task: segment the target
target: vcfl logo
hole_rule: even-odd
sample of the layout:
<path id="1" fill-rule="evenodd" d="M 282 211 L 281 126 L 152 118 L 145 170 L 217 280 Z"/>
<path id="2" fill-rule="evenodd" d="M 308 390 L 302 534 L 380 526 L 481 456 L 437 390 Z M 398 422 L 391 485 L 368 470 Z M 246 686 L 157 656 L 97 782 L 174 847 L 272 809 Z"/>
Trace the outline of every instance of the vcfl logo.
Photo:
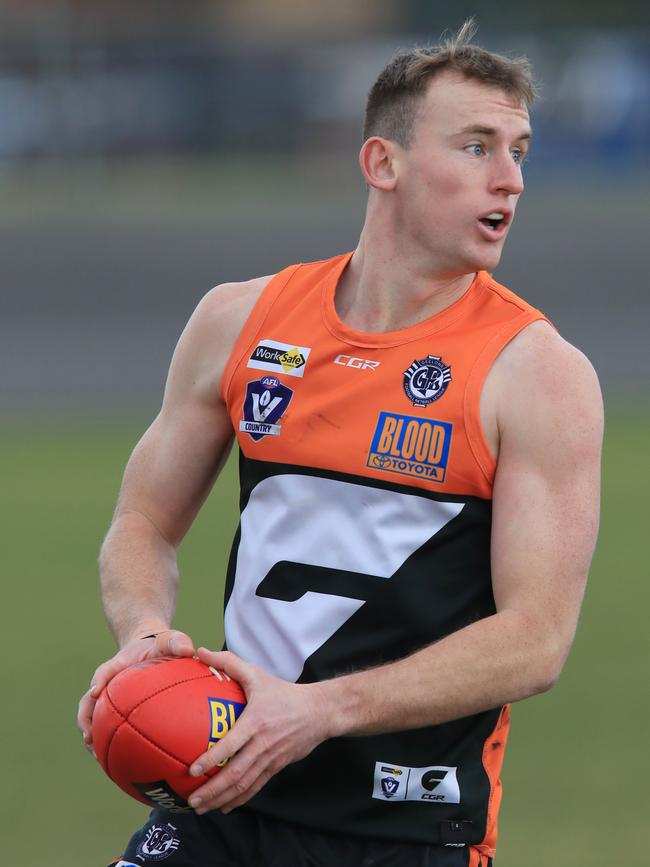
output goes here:
<path id="1" fill-rule="evenodd" d="M 375 370 L 382 362 L 341 354 L 335 358 L 334 363 L 343 366 L 360 369 L 366 369 Z"/>

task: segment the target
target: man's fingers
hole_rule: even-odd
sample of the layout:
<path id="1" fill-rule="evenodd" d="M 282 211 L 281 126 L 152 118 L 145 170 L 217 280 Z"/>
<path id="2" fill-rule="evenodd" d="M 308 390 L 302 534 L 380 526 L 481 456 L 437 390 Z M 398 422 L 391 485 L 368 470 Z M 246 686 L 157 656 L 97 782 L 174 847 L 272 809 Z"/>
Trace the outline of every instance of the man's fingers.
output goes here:
<path id="1" fill-rule="evenodd" d="M 164 630 L 155 636 L 132 639 L 113 657 L 98 667 L 92 677 L 90 688 L 82 697 L 79 703 L 77 718 L 77 724 L 82 734 L 86 748 L 94 755 L 92 733 L 92 719 L 96 703 L 102 691 L 113 677 L 133 664 L 154 656 L 169 656 L 192 657 L 195 653 L 192 639 L 186 634 L 178 630 Z"/>
<path id="2" fill-rule="evenodd" d="M 230 651 L 210 651 L 203 647 L 199 647 L 197 654 L 198 658 L 204 663 L 224 672 L 230 677 L 238 682 L 242 687 L 248 697 L 248 687 L 250 683 L 251 677 L 256 669 L 252 664 L 245 661 Z"/>
<path id="3" fill-rule="evenodd" d="M 120 671 L 127 667 L 129 663 L 120 658 L 120 653 L 98 667 L 93 676 L 91 681 L 90 694 L 93 699 L 96 699 L 109 681 Z"/>
<path id="4" fill-rule="evenodd" d="M 267 770 L 263 770 L 242 794 L 238 794 L 233 800 L 223 802 L 220 807 L 223 814 L 228 814 L 234 809 L 248 802 L 254 795 L 258 793 L 261 789 L 269 780 L 273 776 L 273 772 Z M 200 815 L 203 811 L 199 810 L 195 811 Z"/>
<path id="5" fill-rule="evenodd" d="M 249 749 L 241 752 L 218 773 L 191 794 L 188 803 L 201 812 L 218 807 L 239 797 L 244 796 L 251 786 L 258 778 L 268 762 L 268 758 L 264 755 L 260 756 L 255 750 Z"/>
<path id="6" fill-rule="evenodd" d="M 79 703 L 77 719 L 77 723 L 84 739 L 86 747 L 89 748 L 92 743 L 92 729 L 91 725 L 94 708 L 96 702 L 88 690 L 82 697 Z"/>
<path id="7" fill-rule="evenodd" d="M 245 709 L 234 727 L 216 744 L 198 757 L 190 767 L 190 775 L 195 776 L 200 776 L 234 757 L 250 740 L 253 733 L 246 724 L 245 715 Z"/>
<path id="8" fill-rule="evenodd" d="M 153 646 L 151 655 L 158 655 L 163 656 L 167 655 L 183 657 L 191 657 L 195 655 L 195 649 L 191 638 L 186 634 L 178 630 L 168 630 L 156 636 Z"/>

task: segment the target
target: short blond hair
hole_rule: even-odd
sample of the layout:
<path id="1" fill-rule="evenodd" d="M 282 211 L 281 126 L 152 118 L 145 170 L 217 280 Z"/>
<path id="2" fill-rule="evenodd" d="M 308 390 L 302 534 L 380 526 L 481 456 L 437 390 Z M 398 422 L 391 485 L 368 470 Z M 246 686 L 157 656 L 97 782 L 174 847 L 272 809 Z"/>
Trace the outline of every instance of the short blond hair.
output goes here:
<path id="1" fill-rule="evenodd" d="M 453 71 L 468 79 L 500 88 L 522 105 L 530 107 L 537 95 L 529 61 L 524 57 L 509 58 L 489 51 L 470 43 L 478 28 L 471 17 L 462 26 L 456 35 L 433 47 L 418 47 L 397 53 L 380 74 L 371 88 L 367 101 L 363 132 L 364 140 L 374 135 L 393 140 L 406 148 L 411 143 L 417 105 L 431 80 L 444 71 Z"/>

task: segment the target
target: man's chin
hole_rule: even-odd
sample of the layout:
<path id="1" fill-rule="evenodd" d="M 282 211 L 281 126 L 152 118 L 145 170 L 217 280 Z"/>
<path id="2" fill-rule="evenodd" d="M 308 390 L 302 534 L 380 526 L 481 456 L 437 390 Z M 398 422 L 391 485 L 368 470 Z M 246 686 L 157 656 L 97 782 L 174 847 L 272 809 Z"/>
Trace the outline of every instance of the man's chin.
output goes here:
<path id="1" fill-rule="evenodd" d="M 471 264 L 468 263 L 468 271 L 492 271 L 498 267 L 502 253 L 502 248 L 500 245 L 499 248 L 486 251 L 482 251 L 482 253 L 472 258 Z"/>

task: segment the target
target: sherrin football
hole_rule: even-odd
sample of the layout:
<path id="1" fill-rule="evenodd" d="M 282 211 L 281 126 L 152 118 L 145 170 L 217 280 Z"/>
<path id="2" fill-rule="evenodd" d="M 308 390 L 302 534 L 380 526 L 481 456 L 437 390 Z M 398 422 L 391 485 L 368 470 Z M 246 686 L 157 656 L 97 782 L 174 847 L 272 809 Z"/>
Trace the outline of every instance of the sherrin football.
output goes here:
<path id="1" fill-rule="evenodd" d="M 244 708 L 246 699 L 241 687 L 224 673 L 206 665 L 195 658 L 160 657 L 140 662 L 122 671 L 110 681 L 99 696 L 94 712 L 92 726 L 93 741 L 97 759 L 108 776 L 126 793 L 149 806 L 158 806 L 173 812 L 188 811 L 187 796 L 207 780 L 208 776 L 191 777 L 188 768 L 202 753 L 215 744 L 229 731 Z"/>

